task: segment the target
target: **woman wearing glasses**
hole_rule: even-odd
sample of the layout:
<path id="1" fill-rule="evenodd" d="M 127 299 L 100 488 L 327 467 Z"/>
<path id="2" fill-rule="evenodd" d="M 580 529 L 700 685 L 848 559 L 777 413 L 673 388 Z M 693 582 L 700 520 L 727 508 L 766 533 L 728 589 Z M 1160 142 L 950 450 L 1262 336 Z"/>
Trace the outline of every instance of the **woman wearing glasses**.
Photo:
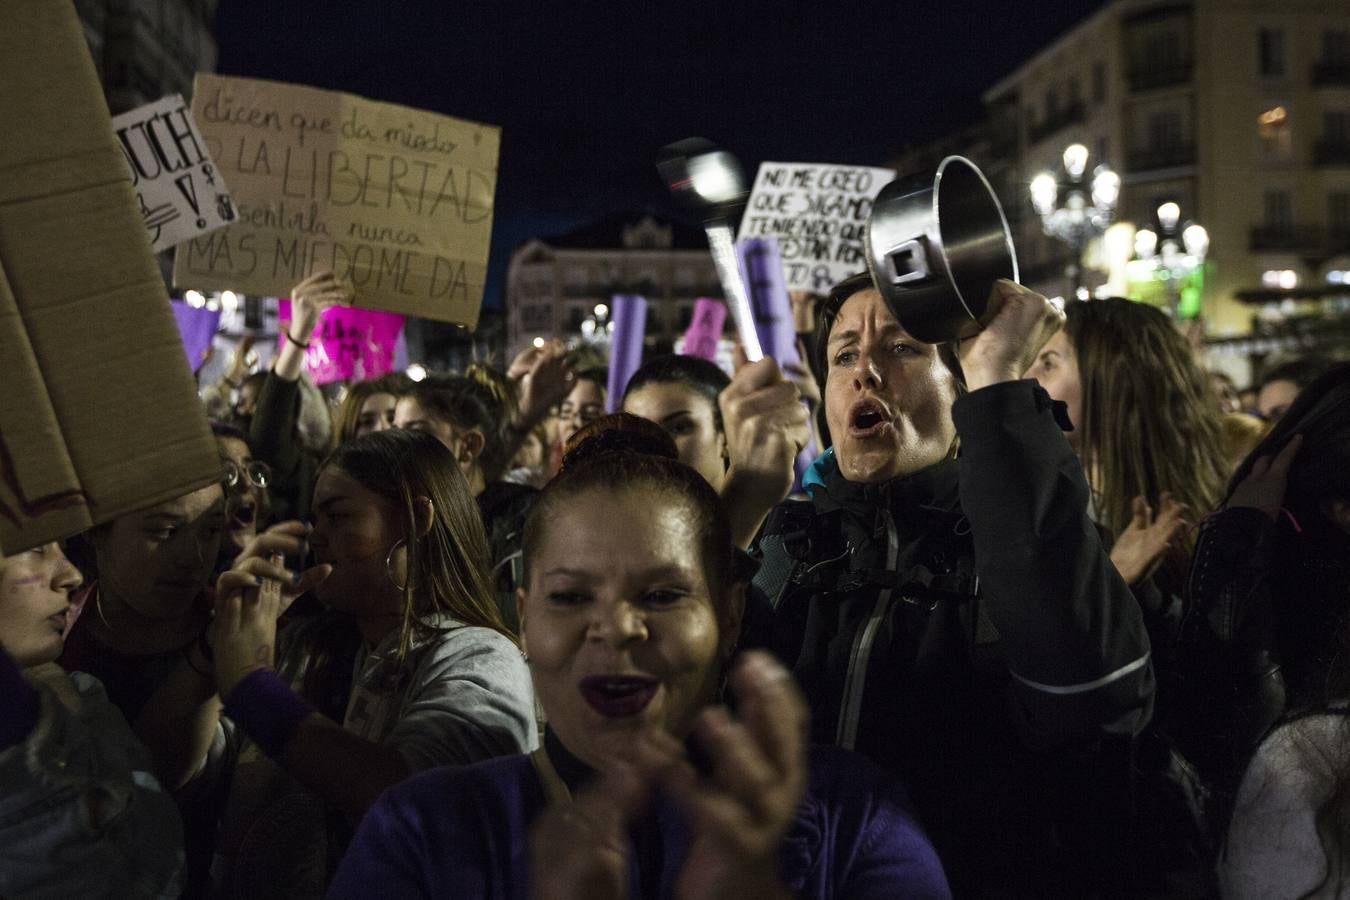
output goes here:
<path id="1" fill-rule="evenodd" d="M 214 422 L 211 426 L 224 467 L 223 484 L 226 494 L 227 535 L 222 541 L 218 571 L 228 569 L 235 558 L 268 522 L 271 504 L 268 489 L 272 479 L 272 470 L 265 462 L 255 459 L 246 437 L 243 432 L 227 424 Z"/>

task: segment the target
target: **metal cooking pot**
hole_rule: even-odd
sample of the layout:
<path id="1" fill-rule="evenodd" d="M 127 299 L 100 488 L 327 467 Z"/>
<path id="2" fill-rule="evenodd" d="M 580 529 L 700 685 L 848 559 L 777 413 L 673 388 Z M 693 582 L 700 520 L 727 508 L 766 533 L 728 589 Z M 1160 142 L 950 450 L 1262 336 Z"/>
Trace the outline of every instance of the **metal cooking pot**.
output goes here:
<path id="1" fill-rule="evenodd" d="M 953 341 L 976 334 L 996 311 L 987 304 L 996 279 L 1018 280 L 1018 266 L 1009 228 L 997 197 L 978 167 L 962 156 L 948 156 L 938 166 L 935 173 L 926 172 L 897 179 L 884 187 L 873 203 L 867 231 L 867 263 L 874 282 L 894 315 L 914 338 L 929 343 Z"/>

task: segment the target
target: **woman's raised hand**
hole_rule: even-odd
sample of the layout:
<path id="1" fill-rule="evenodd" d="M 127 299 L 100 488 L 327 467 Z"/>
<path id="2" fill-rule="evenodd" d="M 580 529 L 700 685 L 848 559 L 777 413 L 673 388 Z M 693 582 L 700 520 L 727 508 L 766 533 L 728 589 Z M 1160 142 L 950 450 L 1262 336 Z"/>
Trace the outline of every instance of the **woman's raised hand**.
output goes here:
<path id="1" fill-rule="evenodd" d="M 629 847 L 628 830 L 646 805 L 661 772 L 676 764 L 683 752 L 679 744 L 662 731 L 636 736 L 625 760 L 615 760 L 594 784 L 580 791 L 572 802 L 550 805 L 531 827 L 530 842 L 531 897 L 535 900 L 617 900 L 628 897 Z"/>
<path id="2" fill-rule="evenodd" d="M 1289 469 L 1303 442 L 1302 436 L 1295 434 L 1275 456 L 1264 456 L 1256 459 L 1246 477 L 1234 489 L 1225 508 L 1242 507 L 1256 508 L 1264 511 L 1272 520 L 1277 518 L 1284 503 Z"/>
<path id="3" fill-rule="evenodd" d="M 1062 307 L 1025 287 L 1005 279 L 1000 279 L 994 284 L 989 301 L 989 309 L 994 311 L 991 319 L 978 334 L 961 342 L 959 352 L 968 388 L 972 391 L 997 383 L 1021 379 L 1046 342 L 1063 326 L 1066 317 Z"/>
<path id="4" fill-rule="evenodd" d="M 733 717 L 721 707 L 704 710 L 694 728 L 695 737 L 711 761 L 711 775 L 701 776 L 685 761 L 668 769 L 663 782 L 668 793 L 692 820 L 694 834 L 690 850 L 677 885 L 676 896 L 682 900 L 787 896 L 778 874 L 778 849 L 806 789 L 808 712 L 805 701 L 786 670 L 766 652 L 747 652 L 732 674 L 730 683 L 738 699 L 739 717 Z"/>
<path id="5" fill-rule="evenodd" d="M 1110 559 L 1128 585 L 1134 585 L 1151 572 L 1175 538 L 1188 525 L 1185 519 L 1186 507 L 1174 500 L 1168 491 L 1160 496 L 1160 505 L 1156 516 L 1142 495 L 1133 499 L 1133 516 L 1130 523 L 1117 538 L 1110 551 Z"/>
<path id="6" fill-rule="evenodd" d="M 309 276 L 291 289 L 292 317 L 289 333 L 300 343 L 307 342 L 323 311 L 334 305 L 350 305 L 354 300 L 354 290 L 350 284 L 340 280 L 330 271 L 322 271 Z"/>
<path id="7" fill-rule="evenodd" d="M 636 734 L 623 759 L 612 761 L 598 781 L 569 803 L 552 805 L 536 820 L 531 832 L 531 896 L 539 900 L 603 899 L 628 897 L 629 829 L 659 789 L 688 816 L 692 829 L 691 845 L 674 893 L 681 900 L 737 900 L 788 897 L 777 872 L 780 843 L 806 790 L 808 707 L 787 671 L 766 653 L 747 652 L 730 679 L 739 700 L 740 715 L 734 718 L 721 706 L 702 711 L 693 732 L 709 763 L 709 774 L 700 774 L 686 758 L 682 744 L 664 732 Z"/>
<path id="8" fill-rule="evenodd" d="M 309 526 L 298 521 L 279 523 L 254 537 L 236 559 L 233 567 L 218 578 L 215 616 L 210 632 L 217 686 L 222 697 L 227 696 L 237 683 L 255 669 L 269 667 L 273 664 L 277 620 L 298 596 L 316 587 L 332 572 L 332 566 L 324 564 L 297 571 L 288 570 L 284 564 L 286 554 L 301 556 L 305 553 Z"/>

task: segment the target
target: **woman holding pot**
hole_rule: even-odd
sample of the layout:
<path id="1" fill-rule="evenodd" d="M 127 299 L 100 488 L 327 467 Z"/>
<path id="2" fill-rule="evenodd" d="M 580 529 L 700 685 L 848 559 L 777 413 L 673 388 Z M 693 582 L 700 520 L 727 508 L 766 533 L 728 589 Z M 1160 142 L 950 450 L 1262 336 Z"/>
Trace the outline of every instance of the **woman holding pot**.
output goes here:
<path id="1" fill-rule="evenodd" d="M 983 330 L 960 344 L 917 341 L 864 273 L 836 285 L 823 305 L 813 368 L 823 375 L 826 418 L 834 444 L 804 476 L 810 501 L 788 501 L 772 513 L 759 543 L 763 566 L 755 581 L 776 609 L 768 642 L 793 671 L 812 705 L 812 739 L 860 751 L 893 771 L 909 786 L 959 895 L 1076 894 L 1121 883 L 1126 828 L 1122 802 L 1131 738 L 1147 721 L 1154 691 L 1149 646 L 1138 606 L 1104 550 L 1088 513 L 1089 489 L 1048 394 L 1021 374 L 1065 318 L 1060 308 L 1018 284 L 1000 279 L 993 288 Z"/>
<path id="2" fill-rule="evenodd" d="M 676 461 L 674 446 L 653 428 L 601 430 L 579 443 L 531 511 L 525 535 L 526 581 L 519 594 L 522 641 L 549 725 L 541 751 L 461 769 L 437 769 L 388 791 L 366 817 L 329 896 L 366 896 L 373 887 L 388 897 L 597 898 L 647 896 L 705 897 L 947 897 L 942 870 L 894 784 L 867 762 L 827 748 L 808 754 L 804 739 L 806 709 L 785 671 L 763 653 L 732 663 L 745 598 L 725 515 L 714 492 L 698 473 Z M 717 700 L 725 680 L 739 701 L 734 717 Z"/>

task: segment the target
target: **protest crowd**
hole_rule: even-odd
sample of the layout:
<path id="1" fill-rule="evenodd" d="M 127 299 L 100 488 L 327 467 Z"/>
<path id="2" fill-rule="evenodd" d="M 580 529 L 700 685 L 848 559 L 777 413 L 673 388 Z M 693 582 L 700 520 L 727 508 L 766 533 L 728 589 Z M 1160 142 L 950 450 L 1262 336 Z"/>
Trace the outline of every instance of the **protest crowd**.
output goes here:
<path id="1" fill-rule="evenodd" d="M 787 340 L 752 353 L 741 321 L 731 366 L 702 351 L 594 360 L 560 334 L 460 371 L 340 377 L 319 390 L 310 369 L 325 320 L 368 303 L 372 287 L 324 264 L 292 278 L 276 354 L 258 367 L 243 342 L 221 380 L 199 381 L 195 407 L 146 394 L 154 415 L 209 426 L 208 479 L 0 554 L 0 898 L 562 898 L 1350 897 L 1350 363 L 1311 355 L 1266 366 L 1244 400 L 1161 308 L 1121 297 L 1054 302 L 1009 278 L 989 279 L 979 326 L 925 342 L 875 274 L 860 267 L 822 292 L 781 290 Z M 0 513 L 32 468 L 15 467 L 6 441 L 48 441 L 5 400 Z M 61 376 L 6 355 L 3 380 L 38 385 Z M 20 511 L 35 518 L 71 507 L 53 493 Z M 449 277 L 436 256 L 432 293 Z"/>

